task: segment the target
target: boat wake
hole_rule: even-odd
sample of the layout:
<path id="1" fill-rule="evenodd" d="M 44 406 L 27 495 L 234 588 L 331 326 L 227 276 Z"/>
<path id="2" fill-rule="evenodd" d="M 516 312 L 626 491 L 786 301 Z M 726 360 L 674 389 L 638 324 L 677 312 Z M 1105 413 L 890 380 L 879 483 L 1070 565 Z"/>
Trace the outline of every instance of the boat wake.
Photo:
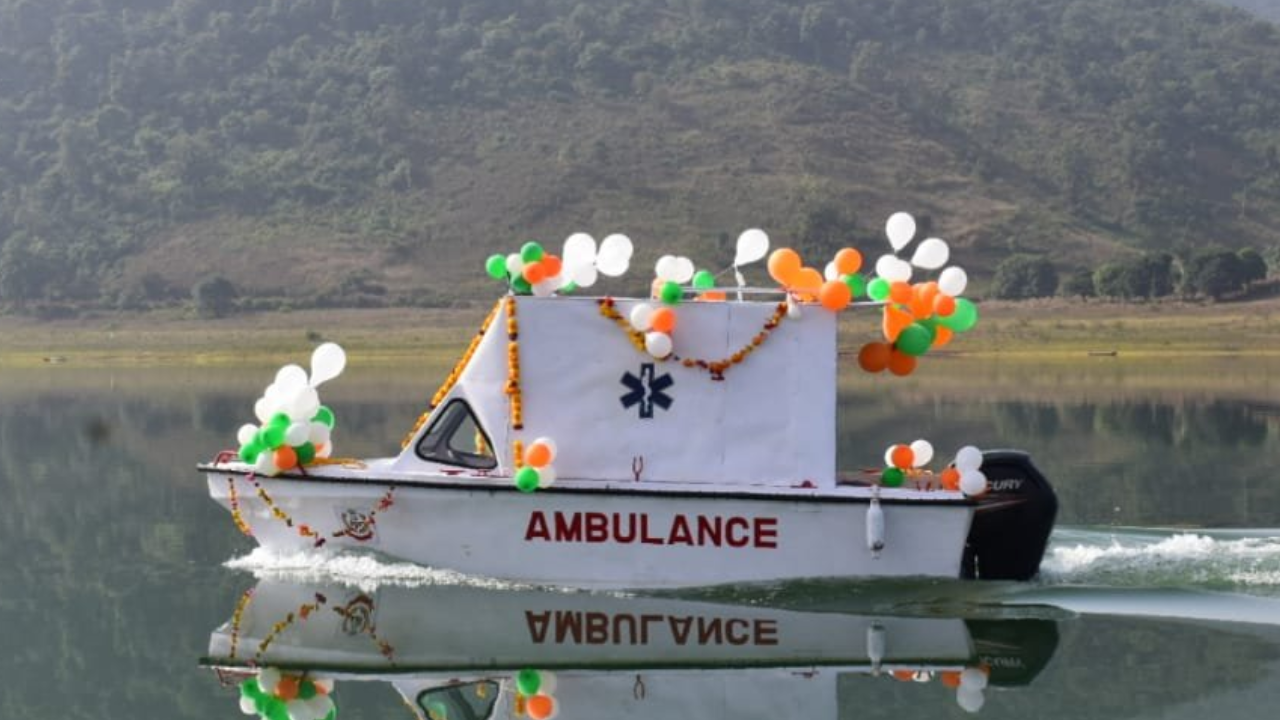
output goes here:
<path id="1" fill-rule="evenodd" d="M 467 575 L 452 571 L 434 569 L 406 562 L 395 562 L 367 554 L 333 553 L 322 551 L 278 552 L 258 547 L 245 556 L 231 559 L 223 564 L 227 568 L 251 573 L 256 579 L 312 584 L 340 584 L 371 592 L 383 586 L 419 587 L 442 586 L 467 586 L 497 589 L 516 589 L 525 587 L 515 583 Z"/>
<path id="2" fill-rule="evenodd" d="M 1108 531 L 1064 529 L 1055 532 L 1041 568 L 1041 583 L 1048 585 L 1085 585 L 1130 588 L 1192 588 L 1206 590 L 1225 590 L 1280 597 L 1280 530 L 1179 532 L 1152 530 L 1124 530 Z"/>

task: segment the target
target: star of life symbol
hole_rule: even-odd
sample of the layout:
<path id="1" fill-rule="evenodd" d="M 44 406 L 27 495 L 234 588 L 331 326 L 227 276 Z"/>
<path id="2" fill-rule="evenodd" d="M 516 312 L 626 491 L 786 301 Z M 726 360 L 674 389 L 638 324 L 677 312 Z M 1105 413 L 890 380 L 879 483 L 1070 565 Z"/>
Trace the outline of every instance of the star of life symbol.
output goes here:
<path id="1" fill-rule="evenodd" d="M 653 419 L 655 406 L 667 411 L 675 400 L 665 392 L 674 385 L 674 381 L 668 373 L 655 377 L 655 367 L 653 363 L 642 363 L 639 377 L 629 371 L 622 376 L 621 383 L 630 391 L 619 398 L 625 410 L 638 405 L 639 419 Z"/>

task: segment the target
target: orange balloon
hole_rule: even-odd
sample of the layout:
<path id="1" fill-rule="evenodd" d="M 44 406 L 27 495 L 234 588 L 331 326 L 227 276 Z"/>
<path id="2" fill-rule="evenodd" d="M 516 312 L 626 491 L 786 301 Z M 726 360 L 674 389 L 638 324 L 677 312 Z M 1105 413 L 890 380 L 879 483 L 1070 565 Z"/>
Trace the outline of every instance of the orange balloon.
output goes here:
<path id="1" fill-rule="evenodd" d="M 727 297 L 725 292 L 721 291 L 706 291 L 701 294 L 698 299 L 709 302 L 721 302 L 725 301 Z"/>
<path id="2" fill-rule="evenodd" d="M 561 274 L 563 267 L 562 261 L 558 256 L 552 255 L 546 255 L 538 263 L 544 266 L 547 278 L 555 277 Z"/>
<path id="3" fill-rule="evenodd" d="M 551 462 L 552 454 L 550 449 L 546 444 L 534 442 L 525 450 L 524 457 L 524 462 L 528 465 L 535 468 L 543 468 Z"/>
<path id="4" fill-rule="evenodd" d="M 767 265 L 770 276 L 781 285 L 789 286 L 794 284 L 795 275 L 799 272 L 802 266 L 801 258 L 795 250 L 788 248 L 780 248 L 775 250 L 770 254 Z"/>
<path id="5" fill-rule="evenodd" d="M 935 336 L 931 347 L 940 347 L 944 346 L 950 342 L 954 335 L 951 329 L 941 325 L 934 327 Z"/>
<path id="6" fill-rule="evenodd" d="M 914 452 L 909 446 L 900 444 L 894 446 L 889 454 L 894 467 L 905 470 L 911 468 L 914 462 Z"/>
<path id="7" fill-rule="evenodd" d="M 902 331 L 914 322 L 913 316 L 907 312 L 890 305 L 884 305 L 882 328 L 885 339 L 890 342 L 895 342 Z"/>
<path id="8" fill-rule="evenodd" d="M 915 290 L 919 298 L 932 307 L 934 302 L 940 291 L 937 281 L 931 281 L 916 285 Z"/>
<path id="9" fill-rule="evenodd" d="M 851 248 L 843 248 L 836 253 L 833 261 L 835 265 L 837 272 L 842 275 L 846 275 L 856 273 L 862 267 L 863 261 L 861 253 L 855 249 Z"/>
<path id="10" fill-rule="evenodd" d="M 529 698 L 526 703 L 526 711 L 531 720 L 544 720 L 552 715 L 555 709 L 555 702 L 551 696 L 539 694 Z"/>
<path id="11" fill-rule="evenodd" d="M 902 352 L 894 348 L 891 351 L 888 364 L 888 368 L 894 375 L 901 376 L 905 376 L 909 375 L 916 369 L 917 363 L 916 357 Z"/>
<path id="12" fill-rule="evenodd" d="M 277 468 L 281 470 L 288 470 L 294 468 L 297 464 L 297 454 L 293 447 L 287 445 L 283 445 L 275 450 L 273 456 L 273 461 Z"/>
<path id="13" fill-rule="evenodd" d="M 953 491 L 958 491 L 960 482 L 960 472 L 955 467 L 949 467 L 940 472 L 940 479 L 942 484 L 945 489 Z"/>
<path id="14" fill-rule="evenodd" d="M 283 676 L 275 688 L 275 694 L 282 700 L 289 701 L 297 698 L 300 690 L 300 679 L 296 677 Z"/>
<path id="15" fill-rule="evenodd" d="M 870 373 L 879 373 L 886 369 L 889 365 L 891 350 L 887 343 L 873 342 L 863 345 L 858 354 L 858 363 L 863 370 Z"/>
<path id="16" fill-rule="evenodd" d="M 840 280 L 826 281 L 821 287 L 819 294 L 819 299 L 823 307 L 832 311 L 839 311 L 848 306 L 852 299 L 852 292 L 848 285 Z"/>
<path id="17" fill-rule="evenodd" d="M 524 266 L 522 273 L 524 279 L 532 285 L 540 282 L 544 280 L 548 277 L 546 267 L 541 260 Z"/>
<path id="18" fill-rule="evenodd" d="M 909 283 L 902 281 L 896 281 L 891 283 L 890 288 L 890 300 L 895 303 L 902 305 L 907 305 L 912 301 L 913 295 L 912 287 Z"/>
<path id="19" fill-rule="evenodd" d="M 933 313 L 933 308 L 931 303 L 925 301 L 921 293 L 915 293 L 908 307 L 913 317 L 921 320 L 929 318 Z"/>
<path id="20" fill-rule="evenodd" d="M 677 322 L 677 316 L 674 310 L 668 307 L 662 307 L 653 311 L 650 322 L 651 330 L 664 333 L 670 333 L 675 329 Z"/>
<path id="21" fill-rule="evenodd" d="M 941 684 L 948 688 L 955 689 L 960 688 L 961 678 L 961 672 L 957 671 L 942 671 L 940 674 L 940 678 Z"/>
<path id="22" fill-rule="evenodd" d="M 892 670 L 892 676 L 897 680 L 907 682 L 915 681 L 915 672 L 910 670 Z"/>
<path id="23" fill-rule="evenodd" d="M 954 313 L 956 305 L 954 298 L 939 291 L 939 293 L 934 300 L 933 305 L 934 310 L 939 316 L 944 317 L 950 316 Z"/>
<path id="24" fill-rule="evenodd" d="M 805 292 L 812 295 L 816 296 L 824 282 L 822 274 L 815 268 L 804 267 L 795 273 L 791 287 Z"/>

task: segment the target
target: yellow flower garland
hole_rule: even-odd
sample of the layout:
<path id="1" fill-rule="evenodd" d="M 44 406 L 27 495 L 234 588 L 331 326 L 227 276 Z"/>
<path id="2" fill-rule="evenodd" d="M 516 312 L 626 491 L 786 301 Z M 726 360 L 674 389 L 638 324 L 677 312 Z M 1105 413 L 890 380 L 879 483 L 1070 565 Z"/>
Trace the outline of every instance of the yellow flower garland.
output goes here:
<path id="1" fill-rule="evenodd" d="M 516 301 L 514 296 L 508 296 L 506 300 L 508 340 L 508 378 L 505 391 L 510 398 L 510 416 L 513 430 L 519 431 L 523 429 L 523 410 L 520 379 L 519 348 L 518 342 L 519 336 L 516 312 Z"/>
<path id="2" fill-rule="evenodd" d="M 444 399 L 457 383 L 461 374 L 469 364 L 479 345 L 502 305 L 502 301 L 498 301 L 493 307 L 485 319 L 466 350 L 434 395 L 428 409 L 420 415 L 412 428 L 406 435 L 402 441 L 402 449 L 408 446 L 413 438 L 426 422 L 432 412 Z"/>

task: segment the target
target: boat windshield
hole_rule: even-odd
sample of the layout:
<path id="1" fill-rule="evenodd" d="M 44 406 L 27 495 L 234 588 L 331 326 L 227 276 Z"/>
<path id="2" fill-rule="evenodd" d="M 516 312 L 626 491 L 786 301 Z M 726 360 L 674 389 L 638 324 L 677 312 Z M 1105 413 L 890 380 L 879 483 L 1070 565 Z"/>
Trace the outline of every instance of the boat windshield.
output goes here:
<path id="1" fill-rule="evenodd" d="M 418 444 L 416 450 L 420 458 L 433 462 L 475 469 L 487 470 L 497 468 L 497 460 L 488 437 L 483 430 L 466 402 L 455 398 L 440 412 Z"/>
<path id="2" fill-rule="evenodd" d="M 499 687 L 496 682 L 487 680 L 430 689 L 419 693 L 416 702 L 429 720 L 485 720 L 492 715 L 497 700 Z"/>

